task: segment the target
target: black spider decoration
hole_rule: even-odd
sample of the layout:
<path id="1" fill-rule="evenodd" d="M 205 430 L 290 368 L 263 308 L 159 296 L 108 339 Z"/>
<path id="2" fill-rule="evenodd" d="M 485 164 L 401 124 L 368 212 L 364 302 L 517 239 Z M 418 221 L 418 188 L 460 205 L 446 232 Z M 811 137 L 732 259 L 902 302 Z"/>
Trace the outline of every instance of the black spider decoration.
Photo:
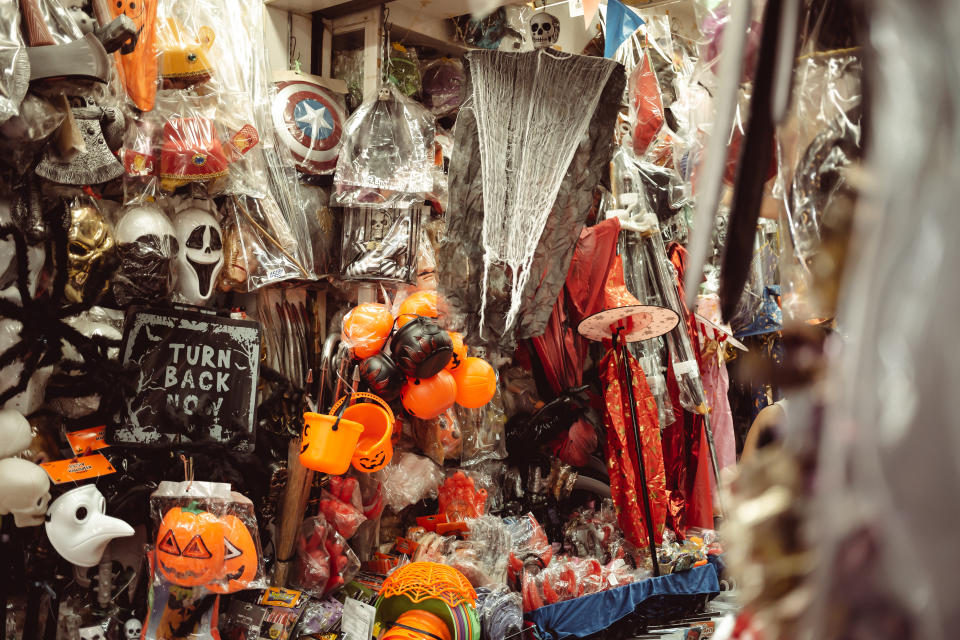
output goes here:
<path id="1" fill-rule="evenodd" d="M 67 282 L 67 230 L 62 224 L 51 224 L 54 267 L 52 284 L 48 291 L 31 296 L 29 289 L 29 260 L 25 235 L 15 224 L 0 225 L 0 240 L 10 238 L 14 241 L 17 279 L 16 285 L 20 300 L 0 299 L 0 316 L 21 322 L 20 340 L 0 355 L 0 370 L 20 360 L 23 366 L 16 383 L 0 394 L 0 406 L 25 390 L 32 376 L 41 368 L 60 362 L 62 370 L 71 374 L 88 374 L 83 376 L 71 375 L 70 387 L 59 395 L 79 397 L 102 392 L 116 381 L 123 389 L 124 371 L 107 357 L 107 349 L 118 346 L 119 342 L 101 337 L 87 337 L 63 321 L 87 310 L 95 304 L 109 276 L 109 268 L 92 274 L 83 301 L 64 305 L 64 293 Z M 64 344 L 69 344 L 81 355 L 81 361 L 63 359 Z"/>

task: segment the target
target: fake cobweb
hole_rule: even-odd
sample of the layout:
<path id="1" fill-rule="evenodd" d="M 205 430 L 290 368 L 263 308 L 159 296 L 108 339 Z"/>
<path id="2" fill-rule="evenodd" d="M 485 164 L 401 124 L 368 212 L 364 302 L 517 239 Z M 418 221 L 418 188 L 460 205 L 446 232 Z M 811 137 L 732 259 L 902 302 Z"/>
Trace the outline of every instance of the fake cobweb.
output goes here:
<path id="1" fill-rule="evenodd" d="M 482 235 L 484 258 L 480 325 L 482 336 L 490 266 L 496 264 L 506 264 L 511 280 L 511 299 L 504 326 L 508 329 L 516 322 L 535 251 L 574 153 L 582 140 L 613 67 L 603 58 L 570 55 L 548 50 L 531 53 L 505 53 L 490 51 L 473 51 L 467 54 L 472 78 L 472 97 L 479 135 L 484 208 Z"/>

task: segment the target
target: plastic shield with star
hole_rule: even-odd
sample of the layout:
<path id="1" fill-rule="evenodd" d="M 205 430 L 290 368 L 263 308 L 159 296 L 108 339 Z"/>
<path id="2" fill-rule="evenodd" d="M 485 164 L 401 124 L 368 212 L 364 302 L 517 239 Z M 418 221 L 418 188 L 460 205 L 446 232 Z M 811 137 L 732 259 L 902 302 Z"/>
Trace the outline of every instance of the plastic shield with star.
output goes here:
<path id="1" fill-rule="evenodd" d="M 336 167 L 345 116 L 342 99 L 318 84 L 305 80 L 279 82 L 272 108 L 273 122 L 280 139 L 292 152 L 298 170 L 303 173 L 315 175 L 332 174 Z"/>

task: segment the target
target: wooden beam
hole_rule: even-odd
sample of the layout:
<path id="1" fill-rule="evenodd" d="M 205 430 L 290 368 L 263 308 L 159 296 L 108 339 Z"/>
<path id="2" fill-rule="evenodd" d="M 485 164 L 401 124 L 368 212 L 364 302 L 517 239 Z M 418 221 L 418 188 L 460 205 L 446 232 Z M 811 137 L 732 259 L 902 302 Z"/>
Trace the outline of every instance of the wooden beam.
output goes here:
<path id="1" fill-rule="evenodd" d="M 331 20 L 379 6 L 385 5 L 385 0 L 348 0 L 317 12 L 323 17 Z"/>

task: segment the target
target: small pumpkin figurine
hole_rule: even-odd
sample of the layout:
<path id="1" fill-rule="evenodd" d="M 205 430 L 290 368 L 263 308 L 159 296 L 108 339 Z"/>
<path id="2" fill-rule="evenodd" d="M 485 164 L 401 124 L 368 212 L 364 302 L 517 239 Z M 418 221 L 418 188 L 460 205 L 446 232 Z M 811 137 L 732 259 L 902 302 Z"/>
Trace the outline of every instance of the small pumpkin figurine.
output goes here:
<path id="1" fill-rule="evenodd" d="M 223 528 L 224 552 L 222 570 L 219 579 L 206 585 L 208 590 L 222 594 L 233 593 L 248 588 L 250 584 L 256 577 L 259 566 L 259 554 L 251 532 L 243 521 L 235 515 L 228 514 L 220 518 Z"/>
<path id="2" fill-rule="evenodd" d="M 224 537 L 223 524 L 217 516 L 200 508 L 195 500 L 185 508 L 175 507 L 166 512 L 159 527 L 156 546 L 156 559 L 159 570 L 171 583 L 186 587 L 203 585 L 218 578 L 223 567 L 224 553 Z"/>

